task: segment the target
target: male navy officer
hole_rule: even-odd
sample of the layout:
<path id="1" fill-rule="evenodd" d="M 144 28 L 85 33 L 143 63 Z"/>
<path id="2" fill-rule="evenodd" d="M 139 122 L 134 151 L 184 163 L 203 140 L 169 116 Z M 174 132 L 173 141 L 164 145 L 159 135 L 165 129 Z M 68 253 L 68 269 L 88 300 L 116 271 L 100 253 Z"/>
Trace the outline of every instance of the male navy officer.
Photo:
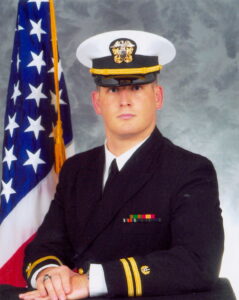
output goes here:
<path id="1" fill-rule="evenodd" d="M 20 295 L 20 299 L 75 299 L 101 295 L 116 296 L 149 296 L 179 294 L 210 289 L 218 277 L 223 249 L 223 230 L 216 175 L 211 162 L 205 158 L 176 146 L 162 135 L 156 127 L 156 111 L 162 107 L 163 97 L 162 87 L 157 84 L 156 77 L 162 67 L 173 59 L 176 52 L 172 43 L 163 37 L 149 33 L 129 30 L 108 32 L 90 38 L 81 44 L 76 52 L 79 61 L 89 67 L 98 88 L 91 94 L 95 113 L 102 116 L 106 138 L 105 145 L 74 156 L 66 161 L 62 169 L 56 194 L 49 211 L 35 238 L 26 251 L 24 272 L 27 280 L 36 290 Z"/>

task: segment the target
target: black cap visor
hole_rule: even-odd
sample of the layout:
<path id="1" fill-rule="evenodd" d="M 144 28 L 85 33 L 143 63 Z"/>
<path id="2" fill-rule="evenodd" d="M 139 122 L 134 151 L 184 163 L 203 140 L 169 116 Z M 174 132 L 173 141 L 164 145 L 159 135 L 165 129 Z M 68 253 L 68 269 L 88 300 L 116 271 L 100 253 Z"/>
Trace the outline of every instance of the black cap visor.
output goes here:
<path id="1" fill-rule="evenodd" d="M 137 75 L 132 74 L 128 75 L 115 75 L 107 76 L 97 75 L 93 75 L 96 85 L 106 87 L 115 87 L 133 85 L 140 85 L 154 82 L 156 79 L 156 74 L 159 72 L 153 72 L 155 73 L 151 73 L 140 75 L 141 74 Z"/>

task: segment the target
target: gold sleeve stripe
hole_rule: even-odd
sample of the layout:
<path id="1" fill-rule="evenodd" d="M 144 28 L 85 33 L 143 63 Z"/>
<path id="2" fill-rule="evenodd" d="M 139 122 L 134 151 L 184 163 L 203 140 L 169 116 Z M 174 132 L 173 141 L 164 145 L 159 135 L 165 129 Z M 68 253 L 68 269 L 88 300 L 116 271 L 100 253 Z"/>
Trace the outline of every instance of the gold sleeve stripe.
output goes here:
<path id="1" fill-rule="evenodd" d="M 156 65 L 154 66 L 148 67 L 134 68 L 116 69 L 100 69 L 92 68 L 90 69 L 90 73 L 98 75 L 106 75 L 104 76 L 112 75 L 116 75 L 135 74 L 145 74 L 153 72 L 156 72 L 162 69 L 162 65 Z"/>
<path id="2" fill-rule="evenodd" d="M 134 258 L 133 257 L 129 257 L 128 260 L 129 260 L 133 271 L 136 287 L 136 296 L 142 296 L 142 286 L 141 279 L 137 264 Z"/>
<path id="3" fill-rule="evenodd" d="M 123 265 L 126 277 L 127 284 L 128 290 L 128 297 L 134 297 L 134 291 L 133 280 L 130 268 L 128 263 L 126 259 L 120 259 L 120 260 Z"/>
<path id="4" fill-rule="evenodd" d="M 29 265 L 29 269 L 28 267 L 26 271 L 27 273 L 27 278 L 29 278 L 33 269 L 39 264 L 44 261 L 49 260 L 56 260 L 61 266 L 62 264 L 62 262 L 55 256 L 45 256 L 47 257 L 43 257 L 37 260 L 31 264 Z"/>

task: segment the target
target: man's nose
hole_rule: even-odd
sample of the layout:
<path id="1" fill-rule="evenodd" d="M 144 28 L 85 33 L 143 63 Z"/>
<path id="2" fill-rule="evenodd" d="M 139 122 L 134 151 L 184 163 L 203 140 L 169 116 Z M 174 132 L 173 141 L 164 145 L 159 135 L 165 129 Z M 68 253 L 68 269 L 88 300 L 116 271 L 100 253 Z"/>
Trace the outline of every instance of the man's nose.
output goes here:
<path id="1" fill-rule="evenodd" d="M 120 106 L 131 106 L 131 104 L 132 104 L 130 95 L 127 89 L 122 89 L 120 93 Z"/>

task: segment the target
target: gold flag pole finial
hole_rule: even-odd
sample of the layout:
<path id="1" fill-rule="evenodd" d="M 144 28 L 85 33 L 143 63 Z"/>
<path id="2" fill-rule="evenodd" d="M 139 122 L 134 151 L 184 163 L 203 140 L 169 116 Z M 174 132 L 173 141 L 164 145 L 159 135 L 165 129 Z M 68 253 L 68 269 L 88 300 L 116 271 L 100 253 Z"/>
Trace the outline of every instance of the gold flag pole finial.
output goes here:
<path id="1" fill-rule="evenodd" d="M 54 81 L 56 97 L 57 119 L 56 127 L 54 131 L 55 147 L 55 170 L 57 174 L 59 173 L 62 166 L 64 162 L 66 157 L 65 152 L 65 147 L 63 137 L 63 133 L 61 117 L 60 106 L 59 82 L 58 77 L 58 62 L 59 60 L 58 55 L 57 36 L 56 19 L 54 7 L 54 0 L 49 0 L 50 8 L 51 33 L 52 47 L 53 55 L 54 77 Z"/>

